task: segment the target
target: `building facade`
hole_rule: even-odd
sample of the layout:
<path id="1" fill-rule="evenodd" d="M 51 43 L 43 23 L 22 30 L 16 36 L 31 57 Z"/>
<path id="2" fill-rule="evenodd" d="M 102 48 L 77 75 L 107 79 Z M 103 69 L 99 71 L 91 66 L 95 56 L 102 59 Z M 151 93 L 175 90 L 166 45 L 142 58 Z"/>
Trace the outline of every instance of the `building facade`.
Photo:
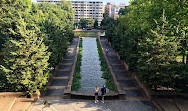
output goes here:
<path id="1" fill-rule="evenodd" d="M 103 6 L 103 2 L 99 1 L 71 1 L 73 9 L 75 10 L 75 21 L 73 22 L 78 23 L 79 23 L 81 18 L 85 18 L 90 19 L 88 18 L 93 18 L 93 20 L 97 20 L 100 27 L 101 22 L 103 18 L 103 11 L 104 13 L 103 9 L 104 10 Z M 37 0 L 38 3 L 48 2 L 51 3 L 57 3 L 61 0 Z"/>
<path id="2" fill-rule="evenodd" d="M 72 6 L 75 11 L 75 22 L 79 23 L 80 19 L 83 18 L 88 18 L 86 19 L 93 18 L 95 20 L 97 20 L 99 25 L 100 25 L 103 18 L 103 2 L 99 1 L 70 1 L 72 2 Z"/>
<path id="3" fill-rule="evenodd" d="M 38 3 L 48 2 L 51 3 L 57 3 L 61 1 L 59 0 L 37 0 Z"/>
<path id="4" fill-rule="evenodd" d="M 109 4 L 108 2 L 106 6 L 105 4 L 105 15 L 103 16 L 107 17 L 111 17 L 115 19 L 117 19 L 119 17 L 118 13 L 120 9 L 121 8 L 125 8 L 126 5 L 125 4 L 121 4 L 117 5 L 116 4 L 115 2 L 109 2 Z"/>

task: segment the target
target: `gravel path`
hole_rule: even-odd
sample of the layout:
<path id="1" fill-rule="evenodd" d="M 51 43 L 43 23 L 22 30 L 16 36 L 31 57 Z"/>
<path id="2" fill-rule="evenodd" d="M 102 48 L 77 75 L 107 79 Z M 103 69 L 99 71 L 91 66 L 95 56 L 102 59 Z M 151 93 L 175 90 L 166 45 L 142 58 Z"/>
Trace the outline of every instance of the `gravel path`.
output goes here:
<path id="1" fill-rule="evenodd" d="M 78 92 L 85 93 L 93 93 L 95 87 L 98 86 L 100 89 L 105 83 L 105 79 L 101 78 L 102 77 L 102 73 L 100 64 L 98 51 L 97 47 L 96 38 L 83 38 L 83 47 L 82 62 L 81 71 L 82 79 L 81 77 L 80 82 L 82 87 L 78 90 Z"/>

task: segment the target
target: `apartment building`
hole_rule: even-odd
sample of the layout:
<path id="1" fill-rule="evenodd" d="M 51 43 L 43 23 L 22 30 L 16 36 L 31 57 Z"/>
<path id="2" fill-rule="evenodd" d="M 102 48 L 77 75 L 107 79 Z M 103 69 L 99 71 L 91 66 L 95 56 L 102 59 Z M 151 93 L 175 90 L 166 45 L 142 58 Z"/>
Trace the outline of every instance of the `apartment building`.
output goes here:
<path id="1" fill-rule="evenodd" d="M 51 3 L 57 3 L 61 1 L 59 0 L 37 0 L 38 3 L 48 2 Z"/>
<path id="2" fill-rule="evenodd" d="M 75 11 L 75 22 L 79 23 L 77 22 L 79 22 L 81 18 L 94 18 L 92 19 L 97 20 L 99 25 L 100 25 L 103 18 L 103 2 L 99 1 L 70 1 L 72 2 L 72 6 Z"/>
<path id="3" fill-rule="evenodd" d="M 121 3 L 122 4 L 116 5 L 116 3 L 114 2 L 108 2 L 106 6 L 105 4 L 105 17 L 111 17 L 115 19 L 117 19 L 119 17 L 118 13 L 120 9 L 121 8 L 125 8 L 126 5 Z"/>
<path id="4" fill-rule="evenodd" d="M 93 18 L 93 19 L 98 21 L 99 27 L 103 18 L 103 11 L 104 13 L 103 2 L 101 1 L 71 1 L 73 9 L 75 10 L 75 23 L 79 23 L 81 18 Z M 57 3 L 61 0 L 37 0 L 38 3 L 48 2 L 51 3 Z"/>

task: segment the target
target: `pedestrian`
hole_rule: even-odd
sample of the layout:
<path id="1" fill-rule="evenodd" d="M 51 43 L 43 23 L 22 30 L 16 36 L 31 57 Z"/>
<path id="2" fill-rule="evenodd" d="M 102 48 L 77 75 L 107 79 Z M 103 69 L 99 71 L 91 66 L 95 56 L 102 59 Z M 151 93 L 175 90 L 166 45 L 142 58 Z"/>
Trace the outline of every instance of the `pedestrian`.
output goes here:
<path id="1" fill-rule="evenodd" d="M 102 101 L 100 102 L 104 103 L 104 96 L 106 93 L 106 89 L 104 84 L 103 87 L 101 89 L 101 93 Z"/>
<path id="2" fill-rule="evenodd" d="M 99 102 L 98 101 L 98 97 L 99 89 L 97 85 L 94 91 L 95 95 L 95 103 Z"/>
<path id="3" fill-rule="evenodd" d="M 108 55 L 109 50 L 110 49 L 106 48 L 106 52 Z"/>

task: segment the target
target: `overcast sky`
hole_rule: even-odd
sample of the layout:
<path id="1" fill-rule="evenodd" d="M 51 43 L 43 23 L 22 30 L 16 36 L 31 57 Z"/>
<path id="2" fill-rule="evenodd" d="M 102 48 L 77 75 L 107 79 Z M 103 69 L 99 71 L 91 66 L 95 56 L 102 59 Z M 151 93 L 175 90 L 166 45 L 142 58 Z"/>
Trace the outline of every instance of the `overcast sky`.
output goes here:
<path id="1" fill-rule="evenodd" d="M 76 1 L 103 1 L 104 2 L 104 6 L 107 2 L 116 2 L 117 4 L 122 3 L 126 3 L 124 4 L 128 5 L 130 0 L 73 0 Z M 30 1 L 36 2 L 38 0 L 32 0 Z"/>

